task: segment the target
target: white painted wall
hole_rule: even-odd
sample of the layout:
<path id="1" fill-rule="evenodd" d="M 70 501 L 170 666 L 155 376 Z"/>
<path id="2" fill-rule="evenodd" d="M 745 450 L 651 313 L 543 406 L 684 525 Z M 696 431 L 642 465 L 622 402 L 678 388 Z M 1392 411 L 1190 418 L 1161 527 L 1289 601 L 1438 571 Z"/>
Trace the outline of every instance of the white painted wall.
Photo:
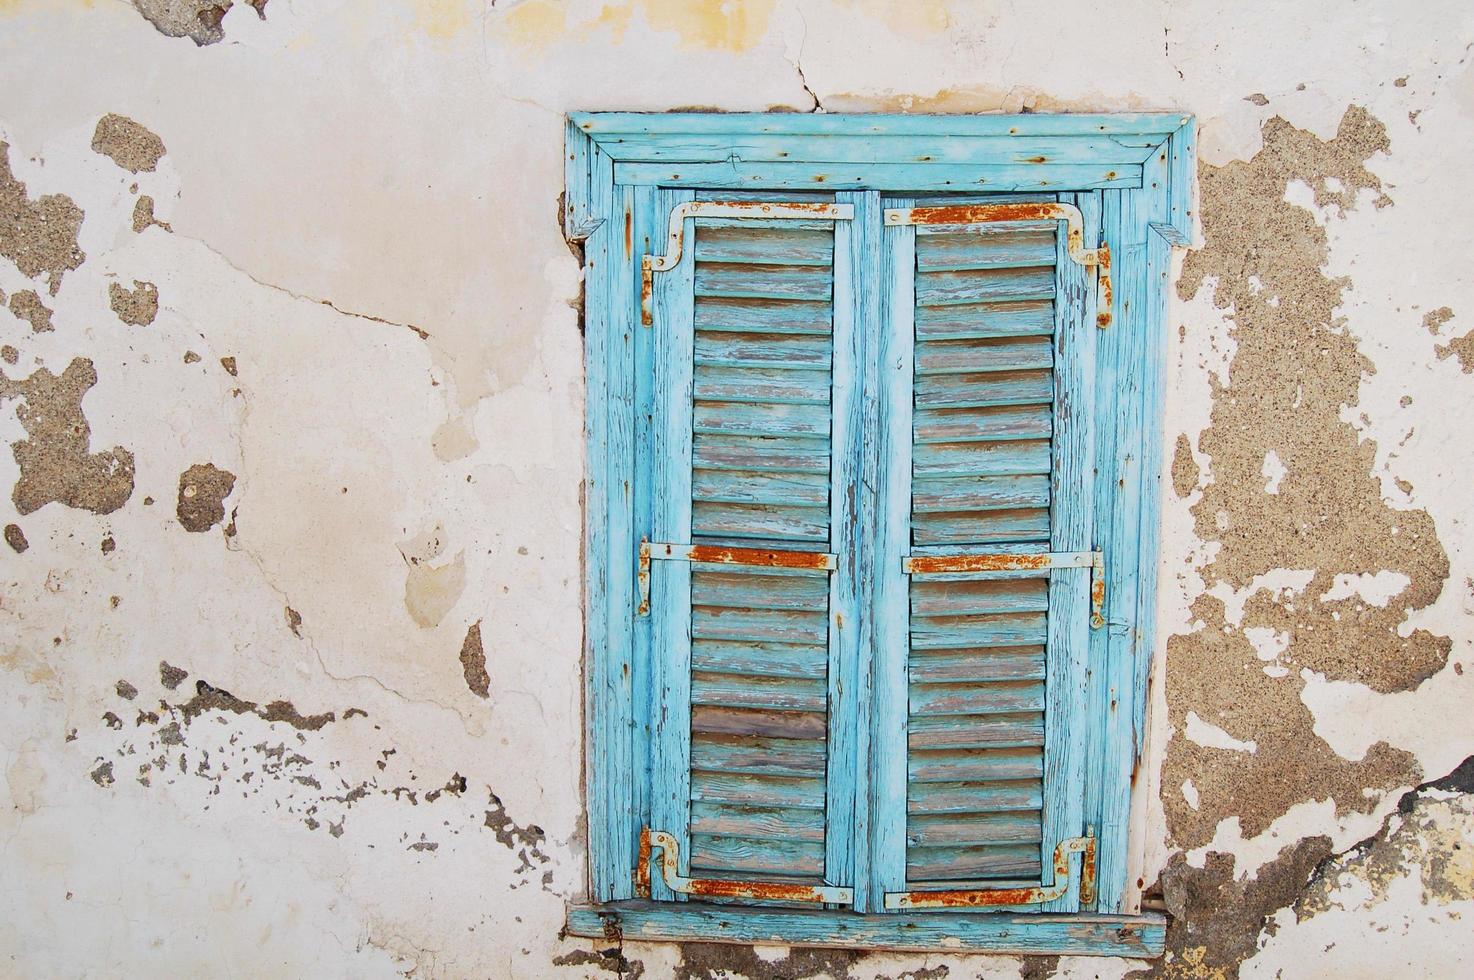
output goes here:
<path id="1" fill-rule="evenodd" d="M 1412 753 L 1432 780 L 1474 752 L 1471 712 L 1474 549 L 1466 514 L 1474 451 L 1465 416 L 1474 378 L 1437 351 L 1474 324 L 1467 153 L 1474 133 L 1474 9 L 1463 3 L 1270 5 L 1230 11 L 1208 3 L 1028 4 L 852 0 L 402 1 L 268 0 L 264 19 L 237 2 L 212 46 L 161 35 L 124 0 L 8 0 L 0 9 L 0 134 L 31 197 L 64 193 L 85 211 L 82 263 L 52 296 L 0 258 L 0 291 L 37 290 L 56 313 L 48 334 L 0 311 L 0 342 L 18 348 L 10 379 L 90 358 L 100 379 L 83 401 L 94 451 L 122 445 L 138 459 L 133 497 L 107 516 L 51 504 L 26 516 L 0 501 L 0 523 L 22 527 L 29 549 L 0 553 L 0 972 L 17 975 L 601 976 L 557 930 L 583 883 L 580 708 L 581 345 L 575 309 L 580 273 L 557 224 L 564 111 L 669 108 L 961 111 L 1184 109 L 1199 115 L 1205 164 L 1250 158 L 1271 115 L 1330 140 L 1348 106 L 1363 106 L 1386 125 L 1393 149 L 1369 161 L 1393 206 L 1318 209 L 1297 191 L 1330 235 L 1329 275 L 1349 277 L 1339 314 L 1370 365 L 1345 419 L 1377 444 L 1375 473 L 1391 506 L 1426 508 L 1451 565 L 1441 599 L 1408 622 L 1454 639 L 1450 665 L 1413 691 L 1385 695 L 1344 680 L 1301 678 L 1317 735 L 1348 760 L 1379 740 Z M 1368 885 L 1352 867 L 1334 914 L 1283 913 L 1255 975 L 1347 975 L 1348 964 L 1399 962 L 1404 976 L 1453 976 L 1469 968 L 1465 926 L 1450 909 L 1474 890 L 1429 892 L 1419 850 L 1449 846 L 1431 831 L 1397 836 L 1407 860 Z M 1203 293 L 1175 306 L 1166 438 L 1197 437 L 1214 405 L 1209 379 L 1233 370 L 1233 315 Z M 1245 879 L 1298 839 L 1325 833 L 1338 851 L 1378 832 L 1401 792 L 1383 792 L 1370 815 L 1339 812 L 1313 794 L 1248 841 L 1231 813 L 1189 863 L 1230 852 Z M 1198 539 L 1185 501 L 1167 493 L 1162 633 L 1187 633 L 1217 542 Z M 205 461 L 234 473 L 235 534 L 185 532 L 173 514 L 179 473 Z M 131 174 L 89 148 L 97 118 L 111 111 L 137 120 L 168 146 L 156 171 Z M 1173 744 L 1160 686 L 1139 833 L 1147 883 L 1174 853 L 1152 775 Z M 1017 976 L 1018 960 L 871 957 L 851 975 Z M 259 705 L 288 700 L 300 715 L 336 714 L 316 730 L 216 707 L 185 717 L 197 680 Z M 161 308 L 149 326 L 126 326 L 108 308 L 108 284 L 155 283 Z M 478 622 L 490 682 L 487 700 L 469 691 L 459 656 L 469 627 Z M 624 952 L 654 978 L 685 971 L 679 949 L 630 945 Z M 1182 737 L 1236 754 L 1257 748 L 1205 716 Z M 1139 964 L 1065 959 L 1061 975 L 1118 976 Z M 170 228 L 131 229 L 135 182 Z M 1392 583 L 1351 577 L 1336 587 L 1377 601 Z M 24 439 L 15 398 L 0 407 L 0 437 Z M 175 691 L 161 685 L 161 660 L 190 674 Z M 18 464 L 0 452 L 0 489 L 17 483 Z M 1267 669 L 1286 640 L 1258 634 Z M 1430 333 L 1423 314 L 1446 305 L 1454 315 Z M 1276 455 L 1267 484 L 1296 477 Z M 1295 591 L 1293 568 L 1264 586 Z"/>

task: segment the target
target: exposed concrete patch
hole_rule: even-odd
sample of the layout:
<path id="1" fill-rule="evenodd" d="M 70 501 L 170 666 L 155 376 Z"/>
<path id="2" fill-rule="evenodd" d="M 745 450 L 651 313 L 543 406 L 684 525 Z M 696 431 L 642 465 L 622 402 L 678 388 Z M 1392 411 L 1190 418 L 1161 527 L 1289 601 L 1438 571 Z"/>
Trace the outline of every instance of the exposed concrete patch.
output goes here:
<path id="1" fill-rule="evenodd" d="M 224 38 L 222 23 L 224 16 L 234 4 L 234 0 L 133 0 L 133 4 L 140 14 L 161 33 L 170 37 L 188 37 L 200 46 L 216 43 Z M 268 0 L 244 0 L 264 20 Z"/>
<path id="2" fill-rule="evenodd" d="M 639 960 L 630 960 L 619 947 L 612 947 L 601 950 L 577 950 L 555 956 L 551 962 L 556 966 L 593 966 L 613 974 L 620 980 L 639 980 L 644 976 L 645 970 L 643 962 Z"/>
<path id="3" fill-rule="evenodd" d="M 53 311 L 45 306 L 36 292 L 32 290 L 21 290 L 10 296 L 9 308 L 12 313 L 29 323 L 34 334 L 55 330 L 52 321 Z"/>
<path id="4" fill-rule="evenodd" d="M 520 860 L 519 873 L 534 869 L 533 861 L 546 866 L 552 859 L 544 850 L 545 834 L 542 828 L 534 824 L 520 826 L 508 815 L 502 802 L 495 792 L 488 791 L 489 799 L 483 825 L 492 831 L 497 841 L 515 853 Z"/>
<path id="5" fill-rule="evenodd" d="M 22 529 L 12 522 L 4 527 L 3 535 L 6 542 L 16 553 L 23 553 L 30 547 Z"/>
<path id="6" fill-rule="evenodd" d="M 125 700 L 132 700 L 137 696 L 138 692 L 137 688 L 128 681 L 119 679 L 114 687 L 117 695 Z"/>
<path id="7" fill-rule="evenodd" d="M 53 501 L 103 515 L 117 510 L 130 498 L 134 485 L 134 454 L 121 447 L 94 454 L 89 452 L 90 428 L 81 407 L 82 398 L 99 380 L 91 359 L 75 358 L 59 378 L 43 367 L 24 380 L 11 380 L 0 371 L 0 404 L 9 397 L 23 401 L 16 413 L 29 438 L 12 444 L 12 452 L 21 472 L 11 495 L 19 514 L 26 515 Z"/>
<path id="8" fill-rule="evenodd" d="M 110 761 L 105 761 L 100 763 L 91 771 L 90 776 L 97 785 L 105 787 L 114 783 L 115 779 L 113 772 L 113 763 Z"/>
<path id="9" fill-rule="evenodd" d="M 0 345 L 0 358 L 6 363 L 13 365 L 18 364 L 19 354 L 19 350 L 12 345 Z"/>
<path id="10" fill-rule="evenodd" d="M 1059 956 L 1024 956 L 1022 960 L 1020 971 L 1020 980 L 1047 980 L 1056 975 L 1059 967 Z M 945 972 L 942 976 L 946 976 Z"/>
<path id="11" fill-rule="evenodd" d="M 1425 314 L 1422 320 L 1423 326 L 1432 334 L 1437 336 L 1443 324 L 1454 318 L 1453 310 L 1447 306 L 1442 306 Z"/>
<path id="12" fill-rule="evenodd" d="M 214 687 L 202 679 L 196 681 L 195 694 L 189 701 L 177 706 L 187 723 L 209 710 L 237 714 L 254 714 L 268 722 L 283 722 L 298 730 L 316 731 L 337 720 L 333 711 L 312 715 L 302 715 L 294 705 L 284 700 L 273 701 L 263 706 L 256 702 L 241 699 L 222 689 Z M 345 720 L 352 713 L 363 713 L 355 708 L 344 713 Z"/>
<path id="13" fill-rule="evenodd" d="M 301 614 L 291 607 L 287 605 L 284 609 L 284 617 L 289 629 L 294 635 L 300 639 L 303 635 L 301 631 L 303 620 Z"/>
<path id="14" fill-rule="evenodd" d="M 1364 907 L 1385 900 L 1391 883 L 1417 873 L 1425 904 L 1447 903 L 1474 899 L 1474 775 L 1474 756 L 1448 776 L 1405 794 L 1396 813 L 1389 816 L 1378 833 L 1322 865 L 1294 910 L 1300 920 L 1352 901 Z M 1347 888 L 1358 883 L 1363 887 Z"/>
<path id="15" fill-rule="evenodd" d="M 119 167 L 134 173 L 154 171 L 160 158 L 165 154 L 166 150 L 162 140 L 150 130 L 130 118 L 116 114 L 109 113 L 98 120 L 91 143 L 92 150 L 110 157 Z"/>
<path id="16" fill-rule="evenodd" d="M 152 226 L 162 227 L 165 231 L 172 231 L 172 227 L 168 223 L 158 220 L 155 216 L 155 201 L 150 195 L 140 195 L 135 204 L 132 214 L 132 230 L 136 233 L 140 233 Z"/>
<path id="17" fill-rule="evenodd" d="M 792 948 L 781 958 L 765 959 L 753 947 L 714 943 L 684 943 L 674 980 L 725 980 L 730 977 L 741 977 L 747 980 L 810 980 L 814 978 L 831 978 L 835 980 L 848 980 L 852 975 L 852 967 L 867 956 L 865 951 L 819 948 Z"/>
<path id="18" fill-rule="evenodd" d="M 86 258 L 77 241 L 85 213 L 68 197 L 58 194 L 45 195 L 33 201 L 28 198 L 25 184 L 14 177 L 9 164 L 9 144 L 0 139 L 0 254 L 14 262 L 23 274 L 32 279 L 46 274 L 50 294 L 55 296 L 65 272 L 78 268 Z"/>
<path id="19" fill-rule="evenodd" d="M 1446 345 L 1441 345 L 1435 348 L 1438 359 L 1443 360 L 1451 356 L 1457 356 L 1461 371 L 1466 374 L 1474 373 L 1474 330 L 1463 336 L 1452 340 Z"/>
<path id="20" fill-rule="evenodd" d="M 1188 849 L 1210 841 L 1220 820 L 1237 815 L 1245 837 L 1256 836 L 1297 803 L 1331 796 L 1341 811 L 1369 812 L 1377 803 L 1376 791 L 1413 784 L 1421 777 L 1414 757 L 1379 742 L 1357 763 L 1341 759 L 1313 732 L 1314 718 L 1300 701 L 1301 668 L 1385 691 L 1409 690 L 1444 666 L 1451 641 L 1423 630 L 1398 632 L 1409 613 L 1435 601 L 1448 574 L 1448 561 L 1426 511 L 1398 511 L 1384 503 L 1374 469 L 1376 446 L 1339 417 L 1343 406 L 1356 404 L 1361 376 L 1373 370 L 1335 314 L 1349 281 L 1326 276 L 1327 234 L 1313 214 L 1284 199 L 1292 182 L 1309 184 L 1317 206 L 1350 210 L 1367 199 L 1380 208 L 1390 203 L 1366 161 L 1390 146 L 1382 124 L 1354 105 L 1346 111 L 1335 138 L 1325 141 L 1276 117 L 1263 124 L 1263 149 L 1251 159 L 1203 169 L 1201 195 L 1206 247 L 1187 256 L 1179 289 L 1185 299 L 1211 281 L 1215 306 L 1231 311 L 1231 336 L 1238 347 L 1226 382 L 1210 377 L 1215 405 L 1197 445 L 1211 460 L 1212 479 L 1191 511 L 1199 538 L 1221 545 L 1201 574 L 1209 589 L 1248 592 L 1239 615 L 1231 615 L 1219 596 L 1200 595 L 1190 609 L 1201 628 L 1169 639 L 1166 678 L 1170 722 L 1181 733 L 1191 712 L 1257 751 L 1227 751 L 1177 738 L 1170 743 L 1161 783 L 1166 788 L 1194 784 L 1198 808 L 1172 789 L 1164 793 L 1170 838 Z M 1382 609 L 1356 596 L 1326 601 L 1337 574 L 1373 574 L 1386 570 L 1406 576 L 1410 585 Z M 1247 629 L 1289 639 L 1272 677 L 1263 668 Z M 1251 584 L 1285 568 L 1312 570 L 1304 591 L 1251 589 Z M 1268 494 L 1263 465 L 1271 450 L 1286 471 Z"/>
<path id="21" fill-rule="evenodd" d="M 124 323 L 135 326 L 144 326 L 152 323 L 158 312 L 158 292 L 156 286 L 151 283 L 134 280 L 134 288 L 130 290 L 119 283 L 109 283 L 110 306 L 113 311 Z"/>
<path id="22" fill-rule="evenodd" d="M 160 683 L 168 690 L 176 690 L 180 684 L 189 676 L 187 671 L 172 665 L 162 660 L 159 666 L 160 676 Z"/>
<path id="23" fill-rule="evenodd" d="M 480 620 L 468 628 L 459 656 L 467 686 L 472 693 L 484 699 L 489 698 L 489 689 L 490 679 L 486 669 L 486 663 L 481 637 Z"/>
<path id="24" fill-rule="evenodd" d="M 223 521 L 225 516 L 223 501 L 232 491 L 236 481 L 235 475 L 210 463 L 192 465 L 179 478 L 176 514 L 181 525 L 188 531 L 197 533 L 206 531 Z"/>
<path id="25" fill-rule="evenodd" d="M 1159 880 L 1170 916 L 1164 956 L 1145 969 L 1126 975 L 1131 978 L 1180 978 L 1186 980 L 1238 977 L 1241 963 L 1256 952 L 1261 929 L 1273 929 L 1271 915 L 1297 901 L 1315 868 L 1332 852 L 1329 839 L 1319 836 L 1300 840 L 1262 868 L 1252 880 L 1236 881 L 1233 856 L 1213 852 L 1203 868 L 1193 868 L 1180 853 L 1174 856 Z"/>

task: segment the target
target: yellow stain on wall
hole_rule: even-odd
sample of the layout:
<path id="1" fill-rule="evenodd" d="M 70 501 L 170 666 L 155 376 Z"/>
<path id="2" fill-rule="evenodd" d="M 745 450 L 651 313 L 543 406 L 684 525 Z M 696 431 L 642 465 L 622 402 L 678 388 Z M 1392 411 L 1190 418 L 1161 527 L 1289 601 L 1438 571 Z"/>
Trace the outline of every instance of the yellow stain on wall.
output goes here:
<path id="1" fill-rule="evenodd" d="M 472 0 L 411 0 L 415 28 L 430 38 L 449 39 L 467 28 L 471 23 L 474 10 Z"/>
<path id="2" fill-rule="evenodd" d="M 603 4 L 595 17 L 570 25 L 565 5 L 558 0 L 528 0 L 507 11 L 504 21 L 514 39 L 525 46 L 542 47 L 564 36 L 579 37 L 601 30 L 609 31 L 616 42 L 621 41 L 637 14 L 655 32 L 675 32 L 682 48 L 741 52 L 754 47 L 767 34 L 777 0 L 623 0 Z"/>
<path id="3" fill-rule="evenodd" d="M 651 28 L 657 30 L 673 30 L 680 36 L 683 47 L 728 50 L 736 53 L 752 48 L 766 35 L 776 0 L 639 0 L 644 18 Z"/>
<path id="4" fill-rule="evenodd" d="M 514 41 L 527 47 L 543 47 L 568 32 L 565 11 L 561 0 L 530 0 L 514 7 L 505 14 L 503 22 Z"/>
<path id="5" fill-rule="evenodd" d="M 91 9 L 95 4 L 95 0 L 69 0 L 65 3 L 61 3 L 56 0 L 0 0 L 0 15 L 20 14 L 29 8 L 44 8 L 53 9 L 62 6 L 85 9 Z"/>

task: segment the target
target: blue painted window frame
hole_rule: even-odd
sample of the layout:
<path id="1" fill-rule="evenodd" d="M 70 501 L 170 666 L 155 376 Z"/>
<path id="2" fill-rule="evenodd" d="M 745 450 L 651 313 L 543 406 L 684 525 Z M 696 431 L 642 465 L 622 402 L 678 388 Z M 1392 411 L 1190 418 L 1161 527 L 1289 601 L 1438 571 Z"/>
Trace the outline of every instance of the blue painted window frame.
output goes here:
<path id="1" fill-rule="evenodd" d="M 586 392 L 585 583 L 586 782 L 590 870 L 589 903 L 569 907 L 569 932 L 579 935 L 920 949 L 961 948 L 1001 952 L 1154 955 L 1163 947 L 1163 919 L 1125 907 L 1134 775 L 1143 749 L 1149 668 L 1153 641 L 1162 463 L 1161 403 L 1171 249 L 1189 243 L 1193 225 L 1195 120 L 1183 113 L 982 115 L 978 116 L 641 113 L 570 114 L 566 126 L 564 235 L 584 243 Z M 640 329 L 640 258 L 663 250 L 663 218 L 675 189 L 864 190 L 895 196 L 941 192 L 1099 192 L 1101 237 L 1111 250 L 1115 286 L 1112 323 L 1095 341 L 1095 536 L 1108 567 L 1107 626 L 1090 637 L 1083 821 L 1098 840 L 1096 908 L 1076 914 L 884 913 L 654 904 L 632 901 L 631 876 L 649 795 L 650 675 L 634 651 L 649 648 L 648 623 L 635 616 L 637 557 L 649 487 L 634 479 L 636 460 L 651 458 L 650 407 L 651 331 Z M 880 254 L 856 287 L 880 291 Z"/>

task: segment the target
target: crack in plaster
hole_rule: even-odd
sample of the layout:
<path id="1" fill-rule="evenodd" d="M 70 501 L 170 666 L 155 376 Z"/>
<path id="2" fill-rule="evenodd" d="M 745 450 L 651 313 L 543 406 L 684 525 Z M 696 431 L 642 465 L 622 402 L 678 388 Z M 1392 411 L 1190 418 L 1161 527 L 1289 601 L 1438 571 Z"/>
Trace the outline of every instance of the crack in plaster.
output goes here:
<path id="1" fill-rule="evenodd" d="M 284 286 L 263 280 L 239 265 L 226 255 L 199 237 L 181 234 L 169 230 L 181 238 L 198 244 L 223 262 L 230 268 L 261 287 L 275 291 L 299 301 L 325 306 L 342 315 L 381 324 L 410 330 L 422 340 L 428 341 L 431 336 L 429 332 L 412 323 L 396 321 L 370 314 L 351 310 L 340 307 L 332 299 L 316 297 L 296 291 Z"/>
<path id="2" fill-rule="evenodd" d="M 796 56 L 790 63 L 797 73 L 800 85 L 813 102 L 810 112 L 822 114 L 827 111 L 816 93 L 810 86 L 802 66 L 803 55 L 808 36 L 808 22 L 801 5 L 795 5 L 795 11 L 803 27 Z"/>

